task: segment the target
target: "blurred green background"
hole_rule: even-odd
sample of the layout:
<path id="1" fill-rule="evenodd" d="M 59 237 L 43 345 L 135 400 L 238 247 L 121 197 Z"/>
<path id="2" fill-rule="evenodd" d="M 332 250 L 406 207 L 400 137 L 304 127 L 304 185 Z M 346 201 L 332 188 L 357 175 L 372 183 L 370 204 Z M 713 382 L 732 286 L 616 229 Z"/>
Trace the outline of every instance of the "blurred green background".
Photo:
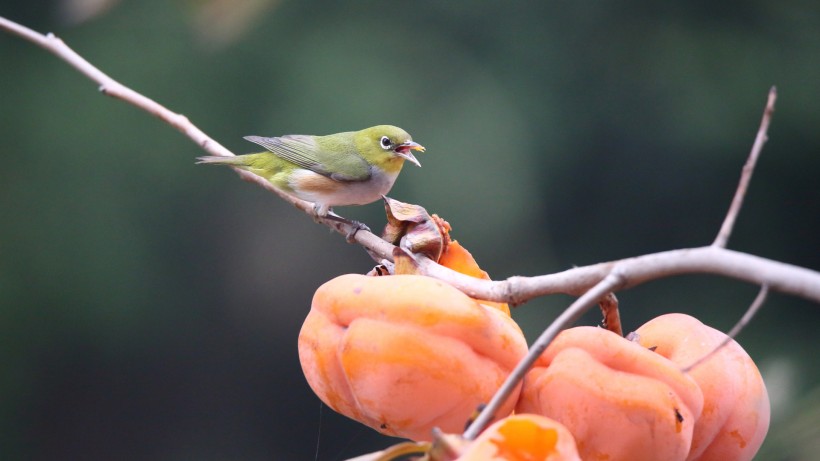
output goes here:
<path id="1" fill-rule="evenodd" d="M 733 249 L 820 270 L 820 9 L 815 2 L 485 2 L 181 1 L 55 0 L 42 2 L 0 1 L 0 14 L 43 32 L 52 31 L 109 75 L 186 116 L 235 153 L 253 150 L 242 135 L 324 134 L 386 123 L 402 126 L 427 148 L 420 170 L 408 165 L 390 196 L 422 205 L 448 219 L 458 238 L 495 278 L 548 273 L 579 265 L 710 243 L 719 228 L 758 126 L 769 86 L 778 85 L 779 97 L 770 135 L 730 245 Z M 315 288 L 339 274 L 368 271 L 373 264 L 366 254 L 260 188 L 238 180 L 229 170 L 193 165 L 201 150 L 173 129 L 128 105 L 99 95 L 94 85 L 53 56 L 18 38 L 0 33 L 0 458 L 36 460 L 311 460 L 341 460 L 396 442 L 320 406 L 301 374 L 295 343 Z M 758 460 L 810 460 L 820 449 L 820 305 L 777 293 L 738 339 L 762 369 L 773 401 L 773 423 Z M 619 294 L 626 330 L 664 312 L 686 312 L 719 329 L 728 330 L 752 300 L 757 287 L 708 275 L 662 280 Z M 572 299 L 555 295 L 516 308 L 514 316 L 533 339 Z M 385 221 L 379 204 L 338 210 L 379 230 Z"/>

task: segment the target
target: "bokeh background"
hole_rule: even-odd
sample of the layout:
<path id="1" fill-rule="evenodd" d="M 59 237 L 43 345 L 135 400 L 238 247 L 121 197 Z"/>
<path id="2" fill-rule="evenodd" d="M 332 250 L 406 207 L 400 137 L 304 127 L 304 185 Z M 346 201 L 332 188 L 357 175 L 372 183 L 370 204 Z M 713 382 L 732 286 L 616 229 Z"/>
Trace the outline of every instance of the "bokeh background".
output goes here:
<path id="1" fill-rule="evenodd" d="M 236 153 L 253 150 L 242 135 L 324 134 L 386 123 L 402 126 L 429 150 L 419 156 L 424 168 L 407 167 L 390 195 L 443 215 L 452 224 L 454 234 L 495 278 L 548 273 L 579 265 L 710 243 L 721 223 L 758 125 L 769 87 L 777 84 L 779 97 L 769 137 L 730 248 L 818 270 L 820 256 L 820 9 L 815 1 L 673 2 L 435 2 L 69 0 L 36 2 L 0 0 L 0 14 L 43 32 L 54 31 L 79 53 L 113 77 L 181 113 Z M 128 105 L 99 95 L 94 85 L 53 56 L 18 38 L 0 33 L 0 456 L 5 460 L 341 460 L 396 442 L 320 406 L 301 374 L 296 348 L 298 333 L 316 287 L 339 274 L 367 271 L 374 265 L 365 253 L 263 190 L 240 180 L 227 169 L 193 165 L 201 150 L 173 129 Z M 758 460 L 810 460 L 820 451 L 820 305 L 777 293 L 738 339 L 764 372 L 773 403 L 773 424 Z M 757 294 L 755 286 L 711 276 L 689 276 L 657 281 L 619 294 L 627 330 L 665 312 L 686 312 L 727 331 Z M 572 299 L 555 295 L 516 308 L 514 316 L 533 339 Z M 338 210 L 379 230 L 385 221 L 379 204 Z"/>

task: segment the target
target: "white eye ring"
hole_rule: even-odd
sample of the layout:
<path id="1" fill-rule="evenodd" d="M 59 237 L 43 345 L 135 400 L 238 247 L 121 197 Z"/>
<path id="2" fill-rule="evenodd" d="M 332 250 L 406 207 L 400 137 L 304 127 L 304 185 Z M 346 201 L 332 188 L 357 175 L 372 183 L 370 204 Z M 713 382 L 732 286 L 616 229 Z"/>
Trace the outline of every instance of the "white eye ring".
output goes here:
<path id="1" fill-rule="evenodd" d="M 380 141 L 381 147 L 387 150 L 391 148 L 392 144 L 392 142 L 389 137 L 385 136 L 382 136 Z"/>

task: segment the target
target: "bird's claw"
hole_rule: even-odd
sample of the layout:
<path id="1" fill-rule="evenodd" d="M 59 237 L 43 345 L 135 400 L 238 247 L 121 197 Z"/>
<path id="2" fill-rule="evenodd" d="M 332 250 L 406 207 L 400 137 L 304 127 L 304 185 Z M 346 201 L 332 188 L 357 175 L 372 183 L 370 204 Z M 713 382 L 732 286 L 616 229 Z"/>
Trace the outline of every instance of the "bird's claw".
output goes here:
<path id="1" fill-rule="evenodd" d="M 365 224 L 361 222 L 353 220 L 349 220 L 349 224 L 351 224 L 352 228 L 347 234 L 346 239 L 348 243 L 355 243 L 355 236 L 360 230 L 364 230 L 368 232 L 372 232 L 370 228 Z"/>
<path id="2" fill-rule="evenodd" d="M 338 215 L 330 210 L 323 218 L 331 220 L 350 225 L 352 228 L 346 235 L 346 239 L 348 243 L 355 243 L 355 235 L 361 230 L 365 230 L 369 232 L 372 232 L 370 228 L 365 224 L 361 222 L 355 220 L 351 220 Z"/>

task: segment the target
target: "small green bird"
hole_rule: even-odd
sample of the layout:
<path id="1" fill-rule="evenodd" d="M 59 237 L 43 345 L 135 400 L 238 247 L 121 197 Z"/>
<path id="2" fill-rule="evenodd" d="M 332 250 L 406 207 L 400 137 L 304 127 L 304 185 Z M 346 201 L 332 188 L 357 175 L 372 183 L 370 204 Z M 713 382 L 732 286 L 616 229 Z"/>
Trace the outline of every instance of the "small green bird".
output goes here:
<path id="1" fill-rule="evenodd" d="M 323 136 L 301 135 L 288 135 L 280 137 L 270 137 L 248 136 L 243 138 L 266 148 L 266 152 L 229 157 L 213 156 L 199 157 L 197 163 L 231 165 L 252 172 L 266 179 L 278 189 L 314 204 L 314 213 L 321 217 L 336 217 L 331 212 L 332 206 L 363 205 L 377 201 L 391 189 L 406 160 L 421 166 L 411 151 L 416 150 L 424 152 L 425 148 L 412 140 L 411 136 L 401 128 L 388 125 L 380 125 L 353 132 L 345 132 Z"/>

